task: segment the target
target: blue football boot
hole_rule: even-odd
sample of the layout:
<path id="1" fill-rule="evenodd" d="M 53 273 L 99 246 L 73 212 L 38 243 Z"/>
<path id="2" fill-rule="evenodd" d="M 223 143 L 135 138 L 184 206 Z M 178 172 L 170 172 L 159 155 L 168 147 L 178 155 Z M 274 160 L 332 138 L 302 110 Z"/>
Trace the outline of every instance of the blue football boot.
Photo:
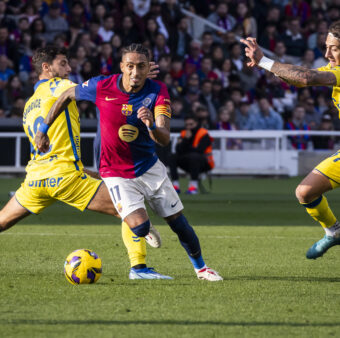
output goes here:
<path id="1" fill-rule="evenodd" d="M 173 278 L 169 276 L 163 275 L 155 271 L 154 268 L 150 268 L 146 267 L 146 268 L 139 269 L 131 268 L 130 271 L 129 275 L 129 279 L 133 280 L 138 279 L 165 279 L 172 280 Z"/>
<path id="2" fill-rule="evenodd" d="M 313 244 L 313 246 L 309 248 L 305 256 L 309 259 L 315 259 L 322 256 L 328 249 L 336 245 L 340 245 L 340 237 L 334 237 L 325 235 L 322 239 Z"/>

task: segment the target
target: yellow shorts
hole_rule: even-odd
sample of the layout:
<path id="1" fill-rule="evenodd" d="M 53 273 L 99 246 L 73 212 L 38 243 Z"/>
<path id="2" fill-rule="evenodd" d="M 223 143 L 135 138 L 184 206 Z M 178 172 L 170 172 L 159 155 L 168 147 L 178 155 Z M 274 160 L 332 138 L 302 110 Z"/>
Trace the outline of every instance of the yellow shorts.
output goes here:
<path id="1" fill-rule="evenodd" d="M 315 169 L 330 179 L 333 188 L 338 187 L 340 184 L 340 151 L 337 151 L 336 153 L 322 161 L 322 162 L 315 167 Z"/>
<path id="2" fill-rule="evenodd" d="M 75 172 L 63 174 L 39 180 L 31 180 L 26 178 L 19 189 L 16 192 L 15 196 L 18 202 L 31 213 L 38 214 L 57 200 L 61 201 L 74 207 L 82 211 L 87 207 L 96 193 L 102 181 L 91 177 L 81 171 L 73 171 Z"/>

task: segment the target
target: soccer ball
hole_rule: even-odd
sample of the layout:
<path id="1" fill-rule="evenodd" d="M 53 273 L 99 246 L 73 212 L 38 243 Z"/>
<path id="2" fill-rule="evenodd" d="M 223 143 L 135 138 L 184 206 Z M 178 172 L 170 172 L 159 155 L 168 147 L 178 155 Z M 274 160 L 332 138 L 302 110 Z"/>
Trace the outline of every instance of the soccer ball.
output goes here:
<path id="1" fill-rule="evenodd" d="M 69 254 L 66 259 L 64 265 L 64 273 L 67 280 L 72 284 L 88 284 L 97 282 L 100 277 L 102 273 L 102 264 L 101 260 L 96 253 L 91 250 L 87 249 L 78 249 Z"/>

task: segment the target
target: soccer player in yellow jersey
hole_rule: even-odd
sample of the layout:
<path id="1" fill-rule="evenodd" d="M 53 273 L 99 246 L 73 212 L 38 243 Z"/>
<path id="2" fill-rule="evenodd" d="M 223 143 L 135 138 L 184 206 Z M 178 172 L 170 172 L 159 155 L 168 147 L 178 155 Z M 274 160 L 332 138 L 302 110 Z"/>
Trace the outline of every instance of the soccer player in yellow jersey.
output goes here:
<path id="1" fill-rule="evenodd" d="M 333 155 L 323 161 L 312 170 L 302 181 L 298 186 L 296 190 L 296 196 L 300 203 L 305 207 L 308 214 L 321 224 L 325 231 L 325 236 L 310 247 L 306 254 L 307 259 L 315 259 L 322 256 L 328 249 L 335 245 L 340 245 L 340 225 L 329 206 L 326 198 L 323 194 L 330 190 L 339 187 L 340 183 L 340 150 Z M 251 67 L 257 66 L 273 73 L 284 81 L 290 84 L 298 87 L 311 86 L 333 86 L 333 91 L 332 96 L 333 102 L 340 113 L 340 20 L 330 25 L 326 41 L 326 50 L 325 57 L 329 62 L 327 66 L 316 69 L 308 69 L 304 67 L 280 63 L 265 57 L 261 49 L 257 44 L 256 39 L 249 37 L 240 41 L 246 45 L 245 50 L 245 54 L 250 60 L 247 65 Z"/>
<path id="2" fill-rule="evenodd" d="M 43 121 L 52 106 L 59 96 L 67 89 L 78 85 L 67 79 L 71 70 L 64 49 L 54 47 L 38 48 L 33 57 L 33 64 L 39 76 L 39 81 L 35 84 L 33 96 L 27 101 L 23 114 L 23 126 L 31 145 L 31 159 L 26 168 L 27 174 L 25 180 L 12 198 L 0 212 L 0 232 L 6 230 L 23 218 L 31 214 L 38 214 L 57 200 L 64 202 L 82 211 L 86 209 L 120 217 L 112 203 L 108 190 L 101 180 L 91 177 L 95 174 L 83 168 L 80 151 L 80 123 L 78 110 L 75 101 L 71 102 L 50 129 Z M 127 248 L 132 266 L 145 265 L 145 257 L 146 253 L 145 240 L 134 235 L 125 223 L 123 223 L 122 231 L 124 242 Z M 40 132 L 48 132 L 52 140 L 48 151 L 43 153 L 38 150 L 34 140 L 36 134 Z M 155 246 L 160 240 L 156 231 L 146 238 Z M 155 275 L 154 278 L 160 278 L 160 276 Z"/>

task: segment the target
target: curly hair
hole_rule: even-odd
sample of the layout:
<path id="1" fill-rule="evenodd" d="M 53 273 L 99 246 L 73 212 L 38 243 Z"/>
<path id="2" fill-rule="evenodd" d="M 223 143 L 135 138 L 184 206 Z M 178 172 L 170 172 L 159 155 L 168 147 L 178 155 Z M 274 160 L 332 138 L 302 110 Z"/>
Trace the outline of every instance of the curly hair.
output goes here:
<path id="1" fill-rule="evenodd" d="M 336 21 L 331 24 L 328 31 L 330 32 L 328 33 L 332 33 L 332 35 L 336 38 L 340 40 L 340 20 L 338 21 Z"/>
<path id="2" fill-rule="evenodd" d="M 150 60 L 150 54 L 148 49 L 141 44 L 138 44 L 134 43 L 130 45 L 122 48 L 122 58 L 123 58 L 125 54 L 132 53 L 136 53 L 145 55 L 148 61 Z"/>

